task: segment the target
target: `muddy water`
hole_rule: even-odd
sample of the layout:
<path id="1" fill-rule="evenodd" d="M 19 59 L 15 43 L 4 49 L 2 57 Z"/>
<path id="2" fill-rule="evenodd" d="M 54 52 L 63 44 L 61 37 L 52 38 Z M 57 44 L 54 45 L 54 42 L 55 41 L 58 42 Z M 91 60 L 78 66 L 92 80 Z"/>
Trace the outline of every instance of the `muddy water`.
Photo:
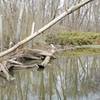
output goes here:
<path id="1" fill-rule="evenodd" d="M 86 56 L 88 55 L 80 56 L 69 56 L 61 55 L 61 54 L 57 56 L 57 58 L 44 69 L 42 70 L 38 70 L 38 71 L 33 69 L 27 70 L 14 71 L 13 73 L 16 79 L 13 81 L 9 82 L 4 79 L 1 76 L 0 79 L 0 100 L 100 100 L 100 56 L 98 55 L 92 55 Z"/>

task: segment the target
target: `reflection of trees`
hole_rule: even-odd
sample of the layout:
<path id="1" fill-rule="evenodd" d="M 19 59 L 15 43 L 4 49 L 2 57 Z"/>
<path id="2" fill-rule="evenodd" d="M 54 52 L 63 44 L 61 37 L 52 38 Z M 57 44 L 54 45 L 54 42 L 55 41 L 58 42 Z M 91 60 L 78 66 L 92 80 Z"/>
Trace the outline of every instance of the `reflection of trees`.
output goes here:
<path id="1" fill-rule="evenodd" d="M 28 71 L 24 71 L 16 72 L 15 76 L 16 78 L 16 80 L 12 82 L 5 82 L 4 80 L 0 79 L 0 100 L 22 100 L 32 100 L 36 99 L 43 100 L 50 100 L 54 99 L 65 100 L 67 99 L 76 100 L 80 98 L 80 96 L 87 96 L 88 94 L 89 93 L 93 91 L 95 92 L 97 89 L 97 84 L 100 80 L 100 73 L 99 75 L 100 68 L 99 70 L 100 65 L 100 61 L 99 56 L 84 56 L 80 57 L 76 56 L 76 57 L 71 56 L 73 57 L 60 56 L 50 65 L 42 71 L 35 71 L 33 72 L 32 70 Z"/>
<path id="2" fill-rule="evenodd" d="M 63 57 L 62 56 L 63 62 L 60 60 L 55 62 L 55 67 L 59 68 L 55 71 L 58 71 L 59 69 L 59 74 L 54 76 L 57 77 L 55 78 L 60 77 L 60 80 L 61 87 L 59 93 L 60 91 L 60 95 L 62 92 L 63 99 L 67 98 L 69 95 L 75 99 L 76 97 L 76 100 L 78 99 L 78 96 L 86 95 L 91 92 L 95 90 L 96 85 L 94 80 L 96 71 L 100 63 L 99 64 L 99 60 L 98 57 L 94 56 L 95 57 L 89 56 L 85 56 L 81 57 Z M 59 79 L 58 79 L 56 83 L 56 85 L 59 80 Z M 61 60 L 61 57 L 60 58 Z M 100 77 L 100 74 L 99 75 Z"/>
<path id="3" fill-rule="evenodd" d="M 39 96 L 40 100 L 45 100 L 45 92 L 44 79 L 44 75 L 42 71 L 41 74 L 40 85 L 39 89 L 40 91 L 40 95 Z"/>

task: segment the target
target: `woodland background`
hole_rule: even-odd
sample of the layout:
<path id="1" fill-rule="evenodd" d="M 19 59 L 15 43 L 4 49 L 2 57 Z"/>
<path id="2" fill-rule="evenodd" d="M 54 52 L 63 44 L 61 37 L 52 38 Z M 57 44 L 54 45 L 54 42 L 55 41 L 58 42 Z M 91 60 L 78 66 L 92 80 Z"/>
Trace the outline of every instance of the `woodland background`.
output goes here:
<path id="1" fill-rule="evenodd" d="M 83 0 L 0 0 L 0 35 L 1 51 L 7 48 L 8 48 L 9 44 L 11 41 L 15 43 L 16 43 L 21 40 L 30 35 L 33 21 L 35 24 L 35 31 L 36 31 L 52 20 L 57 16 L 61 14 L 61 13 L 69 8 L 74 5 L 75 5 Z M 55 34 L 66 31 L 69 32 L 100 32 L 100 10 L 100 0 L 94 0 L 94 1 L 90 3 L 79 9 L 73 13 L 68 16 L 64 18 L 59 22 L 51 28 L 46 31 L 45 32 L 45 33 L 50 34 Z M 35 39 L 34 38 L 34 43 L 38 43 L 37 44 L 40 42 L 44 43 L 46 34 L 43 34 L 41 35 Z"/>

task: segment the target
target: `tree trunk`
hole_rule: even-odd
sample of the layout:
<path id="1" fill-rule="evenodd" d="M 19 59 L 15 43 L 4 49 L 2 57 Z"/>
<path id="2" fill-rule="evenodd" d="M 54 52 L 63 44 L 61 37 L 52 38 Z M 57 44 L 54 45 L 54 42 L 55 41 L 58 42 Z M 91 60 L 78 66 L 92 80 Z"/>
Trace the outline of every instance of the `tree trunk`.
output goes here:
<path id="1" fill-rule="evenodd" d="M 21 32 L 21 28 L 22 18 L 24 10 L 24 5 L 23 0 L 20 8 L 20 9 L 18 21 L 17 26 L 17 30 L 15 40 L 16 38 L 15 42 L 18 43 L 20 40 Z"/>

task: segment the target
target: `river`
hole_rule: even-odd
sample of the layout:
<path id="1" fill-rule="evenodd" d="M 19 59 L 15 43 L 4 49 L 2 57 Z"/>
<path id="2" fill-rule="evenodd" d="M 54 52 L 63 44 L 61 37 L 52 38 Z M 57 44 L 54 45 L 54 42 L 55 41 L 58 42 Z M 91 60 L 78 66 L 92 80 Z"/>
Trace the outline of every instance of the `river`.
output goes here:
<path id="1" fill-rule="evenodd" d="M 7 82 L 9 81 L 7 81 L 1 77 L 0 78 L 0 100 L 100 100 L 100 56 L 98 55 L 82 55 L 78 56 L 76 55 L 72 56 L 61 54 L 60 55 L 58 54 L 56 59 L 51 62 L 45 69 L 41 69 L 35 70 L 36 69 L 18 70 L 13 72 L 14 76 L 16 79 L 13 81 Z"/>

